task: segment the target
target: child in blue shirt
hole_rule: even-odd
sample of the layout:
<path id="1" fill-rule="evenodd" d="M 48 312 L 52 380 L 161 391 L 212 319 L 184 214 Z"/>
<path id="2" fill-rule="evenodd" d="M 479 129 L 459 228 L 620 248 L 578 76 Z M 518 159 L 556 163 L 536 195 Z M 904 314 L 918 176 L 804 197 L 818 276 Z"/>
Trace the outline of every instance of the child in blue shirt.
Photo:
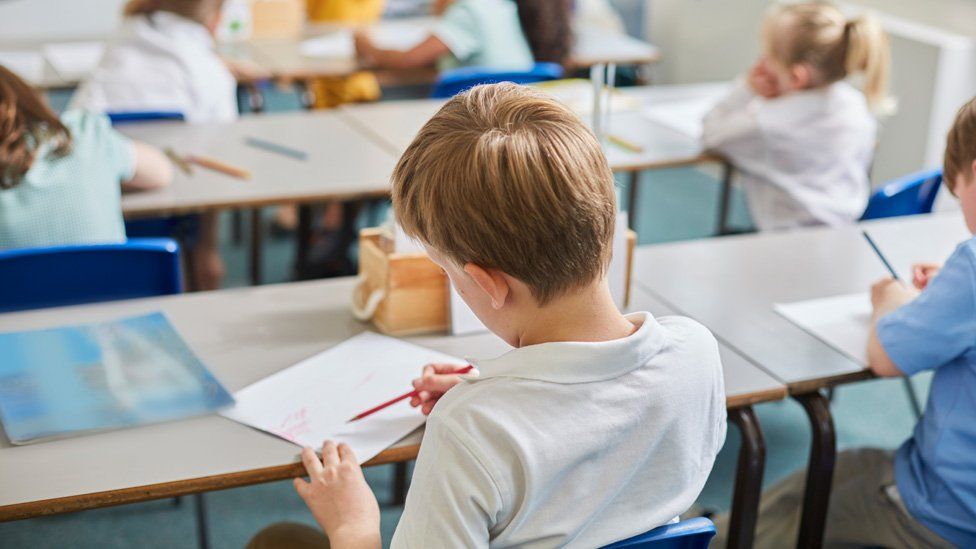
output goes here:
<path id="1" fill-rule="evenodd" d="M 941 269 L 932 265 L 916 265 L 912 287 L 887 277 L 872 286 L 873 322 L 868 348 L 869 369 L 879 377 L 896 377 L 933 369 L 934 375 L 925 412 L 910 438 L 895 452 L 873 448 L 846 451 L 838 454 L 823 541 L 825 547 L 976 547 L 976 237 L 961 244 Z M 944 167 L 944 184 L 960 201 L 969 231 L 976 234 L 976 98 L 961 108 L 947 140 Z M 782 547 L 796 544 L 806 471 L 800 471 L 763 494 L 755 541 L 755 547 Z M 716 546 L 721 546 L 729 524 L 727 515 L 718 518 Z"/>

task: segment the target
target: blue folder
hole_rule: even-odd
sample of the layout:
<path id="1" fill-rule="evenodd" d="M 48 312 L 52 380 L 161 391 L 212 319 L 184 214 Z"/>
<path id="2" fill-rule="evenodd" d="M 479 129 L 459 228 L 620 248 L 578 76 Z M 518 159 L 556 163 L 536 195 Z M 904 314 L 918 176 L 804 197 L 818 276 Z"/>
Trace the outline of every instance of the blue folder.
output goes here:
<path id="1" fill-rule="evenodd" d="M 162 313 L 86 325 L 0 334 L 0 420 L 11 444 L 24 444 L 89 432 L 147 424 L 207 414 L 232 404 L 234 399 L 188 347 Z"/>

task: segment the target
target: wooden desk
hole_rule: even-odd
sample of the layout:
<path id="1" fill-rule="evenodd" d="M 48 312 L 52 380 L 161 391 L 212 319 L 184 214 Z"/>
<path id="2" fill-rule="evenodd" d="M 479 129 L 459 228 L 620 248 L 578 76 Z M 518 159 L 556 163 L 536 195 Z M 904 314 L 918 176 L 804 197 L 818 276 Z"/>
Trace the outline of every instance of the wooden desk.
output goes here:
<path id="1" fill-rule="evenodd" d="M 790 393 L 803 405 L 811 421 L 814 434 L 800 536 L 801 546 L 820 546 L 835 457 L 835 434 L 827 400 L 818 391 L 836 384 L 870 378 L 869 371 L 774 312 L 773 304 L 865 291 L 875 281 L 888 274 L 860 234 L 861 226 L 822 228 L 660 245 L 639 248 L 635 257 L 636 282 L 679 311 L 706 324 L 720 340 L 787 385 Z M 945 260 L 955 245 L 968 237 L 960 214 L 952 213 L 864 223 L 863 227 L 870 232 L 894 266 L 908 279 L 912 262 Z"/>
<path id="2" fill-rule="evenodd" d="M 0 520 L 15 520 L 286 479 L 303 474 L 296 446 L 217 415 L 17 447 L 0 437 Z M 0 331 L 22 330 L 68 324 L 92 322 L 163 310 L 190 346 L 232 392 L 368 329 L 353 319 L 348 307 L 354 279 L 335 279 L 146 299 L 0 315 Z M 785 386 L 727 348 L 722 350 L 731 418 L 751 418 L 751 403 L 785 398 Z M 409 338 L 412 342 L 454 355 L 495 356 L 509 349 L 499 338 L 487 333 L 460 337 L 438 335 Z M 747 472 L 737 483 L 737 494 L 752 495 L 756 505 L 761 481 L 763 448 L 758 423 L 752 422 L 744 430 Z M 416 457 L 421 435 L 417 432 L 374 458 L 367 465 L 407 461 Z M 648 293 L 635 288 L 633 309 L 648 309 L 657 314 L 669 314 L 669 310 Z M 71 456 L 72 468 L 61 467 L 66 455 Z M 749 504 L 750 498 L 737 497 L 735 501 Z M 743 513 L 755 515 L 748 507 Z"/>

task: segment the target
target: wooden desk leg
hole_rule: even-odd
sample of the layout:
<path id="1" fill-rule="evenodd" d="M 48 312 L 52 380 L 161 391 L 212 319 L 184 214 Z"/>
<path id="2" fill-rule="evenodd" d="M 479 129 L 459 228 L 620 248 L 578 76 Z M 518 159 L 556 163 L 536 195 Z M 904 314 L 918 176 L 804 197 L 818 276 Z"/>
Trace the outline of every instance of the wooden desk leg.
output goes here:
<path id="1" fill-rule="evenodd" d="M 302 204 L 298 206 L 298 221 L 295 233 L 296 237 L 296 247 L 295 280 L 304 280 L 306 274 L 311 235 L 312 231 L 312 206 L 307 204 Z"/>
<path id="2" fill-rule="evenodd" d="M 733 549 L 746 549 L 752 547 L 758 515 L 764 470 L 765 456 L 765 443 L 758 419 L 752 408 L 748 406 L 729 410 L 729 418 L 739 429 L 741 436 L 741 444 L 738 459 L 738 464 L 729 525 L 727 547 Z"/>
<path id="3" fill-rule="evenodd" d="M 715 233 L 719 236 L 728 234 L 731 232 L 728 224 L 731 206 L 731 200 L 733 188 L 733 166 L 729 163 L 724 161 L 722 169 L 722 186 L 719 204 L 718 221 L 718 226 Z"/>
<path id="4" fill-rule="evenodd" d="M 408 469 L 408 462 L 399 462 L 394 464 L 393 505 L 405 505 L 409 482 Z"/>
<path id="5" fill-rule="evenodd" d="M 193 495 L 196 505 L 196 522 L 198 538 L 198 544 L 200 549 L 209 549 L 209 542 L 207 521 L 205 503 L 203 494 L 198 493 Z"/>
<path id="6" fill-rule="evenodd" d="M 640 171 L 630 171 L 629 176 L 628 203 L 628 224 L 630 229 L 636 231 L 636 222 L 638 207 L 638 191 L 640 175 Z"/>
<path id="7" fill-rule="evenodd" d="M 256 286 L 262 284 L 263 250 L 263 221 L 261 208 L 252 208 L 251 213 L 250 272 L 250 284 Z"/>
<path id="8" fill-rule="evenodd" d="M 836 455 L 836 435 L 829 407 L 829 402 L 819 391 L 793 396 L 803 407 L 809 418 L 812 430 L 812 442 L 805 488 L 802 514 L 797 543 L 797 548 L 822 548 L 824 530 L 827 517 L 831 487 Z"/>

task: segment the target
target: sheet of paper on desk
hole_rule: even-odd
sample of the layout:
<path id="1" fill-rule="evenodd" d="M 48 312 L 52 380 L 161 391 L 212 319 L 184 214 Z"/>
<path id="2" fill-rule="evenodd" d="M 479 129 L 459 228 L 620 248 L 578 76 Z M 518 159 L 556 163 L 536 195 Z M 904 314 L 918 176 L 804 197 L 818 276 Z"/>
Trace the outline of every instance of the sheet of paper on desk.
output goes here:
<path id="1" fill-rule="evenodd" d="M 406 51 L 423 41 L 430 33 L 429 27 L 422 25 L 400 22 L 391 22 L 377 25 L 369 29 L 369 36 L 375 46 L 384 49 Z M 306 40 L 301 43 L 300 50 L 303 55 L 310 57 L 341 59 L 352 59 L 355 55 L 353 31 L 344 29 Z"/>
<path id="2" fill-rule="evenodd" d="M 657 123 L 677 131 L 696 140 L 701 139 L 703 131 L 703 120 L 705 116 L 721 99 L 725 92 L 724 88 L 719 92 L 712 93 L 686 100 L 668 101 L 650 104 L 642 109 L 643 116 Z"/>
<path id="3" fill-rule="evenodd" d="M 412 379 L 419 376 L 424 365 L 433 362 L 464 364 L 460 359 L 382 335 L 366 332 L 345 341 L 328 350 L 244 388 L 235 394 L 236 405 L 221 414 L 225 417 L 270 433 L 301 446 L 308 446 L 318 449 L 326 439 L 349 443 L 362 464 L 424 424 L 425 417 L 405 400 L 359 421 L 346 423 L 351 417 L 410 390 Z"/>
<path id="4" fill-rule="evenodd" d="M 0 51 L 0 64 L 10 70 L 29 83 L 35 83 L 41 81 L 44 75 L 44 70 L 45 62 L 41 53 L 32 51 Z"/>
<path id="5" fill-rule="evenodd" d="M 105 45 L 99 42 L 72 42 L 48 44 L 43 47 L 44 56 L 59 75 L 65 79 L 82 79 L 94 70 L 98 64 L 105 50 Z"/>
<path id="6" fill-rule="evenodd" d="M 15 444 L 23 444 L 88 432 L 167 421 L 209 413 L 233 403 L 231 396 L 186 345 L 162 313 L 153 314 L 93 324 L 0 334 L 0 413 L 7 436 Z"/>
<path id="7" fill-rule="evenodd" d="M 872 312 L 870 297 L 866 292 L 785 304 L 775 304 L 774 310 L 804 330 L 858 363 L 866 365 L 866 352 L 870 331 L 870 323 Z"/>

